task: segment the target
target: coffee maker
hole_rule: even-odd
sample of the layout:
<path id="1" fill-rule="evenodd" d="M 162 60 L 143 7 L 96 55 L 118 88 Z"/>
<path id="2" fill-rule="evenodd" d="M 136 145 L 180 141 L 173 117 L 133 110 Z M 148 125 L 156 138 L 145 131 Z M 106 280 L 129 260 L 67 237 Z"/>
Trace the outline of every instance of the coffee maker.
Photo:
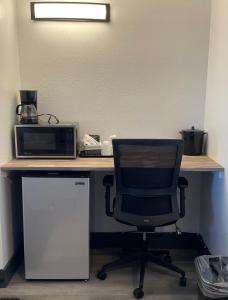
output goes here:
<path id="1" fill-rule="evenodd" d="M 20 123 L 23 124 L 36 124 L 38 123 L 37 104 L 37 91 L 31 90 L 21 90 L 20 92 L 21 104 L 16 106 L 16 114 L 20 116 Z"/>

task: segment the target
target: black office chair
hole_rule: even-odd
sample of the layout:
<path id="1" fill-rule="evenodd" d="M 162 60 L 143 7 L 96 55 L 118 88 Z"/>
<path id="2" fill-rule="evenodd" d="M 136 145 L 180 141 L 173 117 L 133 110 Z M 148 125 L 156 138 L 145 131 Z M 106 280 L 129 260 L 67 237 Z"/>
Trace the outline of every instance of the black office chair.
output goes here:
<path id="1" fill-rule="evenodd" d="M 111 210 L 110 197 L 110 189 L 113 184 L 113 176 L 105 176 L 103 183 L 106 188 L 106 214 L 114 218 L 119 222 L 130 225 L 136 226 L 138 232 L 142 233 L 142 247 L 138 252 L 130 251 L 128 254 L 124 253 L 120 259 L 105 265 L 98 271 L 97 276 L 100 280 L 105 280 L 107 275 L 106 272 L 127 266 L 131 263 L 136 262 L 140 262 L 140 276 L 139 287 L 134 290 L 134 294 L 135 298 L 142 298 L 144 294 L 143 289 L 145 267 L 147 262 L 152 262 L 180 274 L 181 275 L 179 283 L 182 286 L 186 286 L 186 281 L 185 272 L 171 263 L 171 261 L 154 254 L 154 252 L 149 250 L 147 235 L 148 232 L 154 232 L 156 227 L 174 224 L 185 215 L 185 189 L 188 185 L 187 180 L 179 175 L 183 149 L 183 142 L 179 140 L 134 139 L 114 139 L 113 145 L 116 185 L 116 196 L 113 202 L 113 210 Z M 180 190 L 180 203 L 178 206 L 177 193 L 177 186 Z"/>

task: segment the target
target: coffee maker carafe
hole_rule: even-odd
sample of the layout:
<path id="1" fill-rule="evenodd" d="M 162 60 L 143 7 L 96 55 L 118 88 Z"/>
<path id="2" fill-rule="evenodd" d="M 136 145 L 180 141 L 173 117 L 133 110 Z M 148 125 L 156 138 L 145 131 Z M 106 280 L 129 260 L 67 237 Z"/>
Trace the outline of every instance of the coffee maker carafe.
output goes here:
<path id="1" fill-rule="evenodd" d="M 37 104 L 37 91 L 25 90 L 21 90 L 23 91 L 20 91 L 21 104 L 17 106 L 16 110 L 16 114 L 20 116 L 20 123 L 23 124 L 36 124 L 38 123 Z"/>

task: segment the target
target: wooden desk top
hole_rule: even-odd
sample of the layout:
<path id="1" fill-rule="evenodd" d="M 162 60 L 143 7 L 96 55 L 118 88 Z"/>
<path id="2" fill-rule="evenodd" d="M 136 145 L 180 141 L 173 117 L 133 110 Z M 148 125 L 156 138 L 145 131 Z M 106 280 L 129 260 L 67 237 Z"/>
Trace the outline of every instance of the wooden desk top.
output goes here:
<path id="1" fill-rule="evenodd" d="M 113 160 L 112 158 L 78 158 L 76 159 L 60 159 L 62 160 L 54 159 L 15 159 L 8 162 L 4 164 L 0 167 L 3 171 L 18 171 L 22 170 L 35 171 L 45 171 L 49 170 L 68 171 L 113 171 L 114 167 Z M 183 156 L 181 167 L 181 171 L 204 172 L 209 172 L 222 171 L 225 169 L 223 167 L 210 158 L 206 156 Z"/>

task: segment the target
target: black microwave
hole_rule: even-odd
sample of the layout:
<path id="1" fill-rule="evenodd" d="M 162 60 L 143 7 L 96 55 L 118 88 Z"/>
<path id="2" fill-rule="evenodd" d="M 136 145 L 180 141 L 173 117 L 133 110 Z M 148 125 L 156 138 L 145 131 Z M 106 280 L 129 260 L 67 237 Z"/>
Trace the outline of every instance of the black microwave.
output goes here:
<path id="1" fill-rule="evenodd" d="M 78 125 L 77 123 L 69 124 L 60 124 L 53 125 L 45 124 L 27 125 L 14 125 L 15 141 L 15 148 L 16 158 L 76 158 L 77 154 L 77 147 Z"/>

